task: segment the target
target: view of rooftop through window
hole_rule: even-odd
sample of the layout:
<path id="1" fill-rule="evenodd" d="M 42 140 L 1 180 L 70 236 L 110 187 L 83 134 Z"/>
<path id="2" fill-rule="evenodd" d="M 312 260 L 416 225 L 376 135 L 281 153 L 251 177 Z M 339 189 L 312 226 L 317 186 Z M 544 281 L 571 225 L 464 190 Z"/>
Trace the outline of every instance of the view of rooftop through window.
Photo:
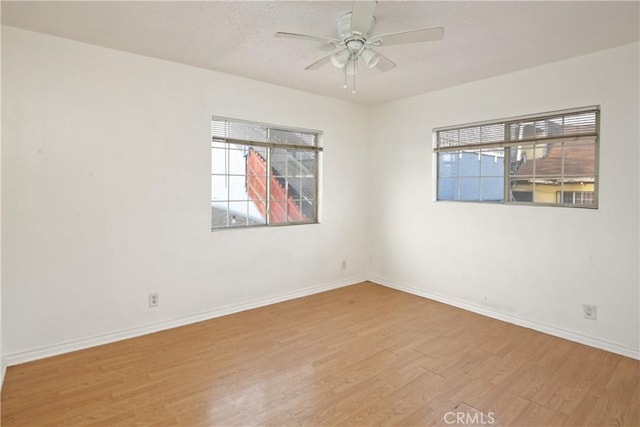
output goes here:
<path id="1" fill-rule="evenodd" d="M 474 201 L 589 207 L 597 207 L 597 154 L 599 110 L 596 106 L 591 108 L 552 113 L 520 119 L 505 120 L 479 125 L 469 125 L 437 129 L 434 151 L 437 156 L 437 200 Z"/>

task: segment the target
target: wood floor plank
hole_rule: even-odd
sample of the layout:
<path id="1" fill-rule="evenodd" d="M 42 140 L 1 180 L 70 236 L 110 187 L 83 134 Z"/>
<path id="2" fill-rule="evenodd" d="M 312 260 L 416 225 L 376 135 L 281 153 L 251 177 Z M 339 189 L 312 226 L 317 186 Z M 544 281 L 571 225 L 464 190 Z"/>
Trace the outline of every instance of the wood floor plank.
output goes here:
<path id="1" fill-rule="evenodd" d="M 1 422 L 4 427 L 47 426 L 240 426 L 451 425 L 443 418 L 451 411 L 466 411 L 472 421 L 481 414 L 495 416 L 494 426 L 529 425 L 601 425 L 638 426 L 640 422 L 640 362 L 370 283 L 364 283 L 169 330 L 8 368 L 1 397 Z"/>

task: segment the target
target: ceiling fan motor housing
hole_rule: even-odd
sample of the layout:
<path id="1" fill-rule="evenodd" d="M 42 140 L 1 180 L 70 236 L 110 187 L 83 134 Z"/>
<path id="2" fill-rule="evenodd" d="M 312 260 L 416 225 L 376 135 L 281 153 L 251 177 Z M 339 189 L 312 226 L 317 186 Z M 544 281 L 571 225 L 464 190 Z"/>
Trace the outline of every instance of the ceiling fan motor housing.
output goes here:
<path id="1" fill-rule="evenodd" d="M 363 39 L 356 37 L 354 37 L 346 41 L 346 45 L 349 50 L 353 53 L 357 53 L 358 52 L 363 48 L 364 44 L 364 43 Z"/>
<path id="2" fill-rule="evenodd" d="M 363 33 L 351 30 L 352 22 L 352 11 L 341 16 L 337 21 L 337 28 L 339 36 L 347 49 L 334 53 L 331 57 L 332 64 L 338 68 L 347 67 L 347 74 L 352 75 L 356 73 L 355 62 L 362 56 L 369 68 L 375 67 L 379 59 L 378 55 L 372 52 L 371 53 L 366 50 L 367 37 L 372 31 L 375 24 L 375 16 L 372 15 Z"/>

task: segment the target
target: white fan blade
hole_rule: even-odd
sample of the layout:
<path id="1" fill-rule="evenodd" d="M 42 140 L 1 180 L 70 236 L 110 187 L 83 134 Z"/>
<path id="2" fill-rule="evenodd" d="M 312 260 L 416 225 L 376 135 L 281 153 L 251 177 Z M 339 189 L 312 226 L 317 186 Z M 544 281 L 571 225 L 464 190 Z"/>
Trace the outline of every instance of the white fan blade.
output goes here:
<path id="1" fill-rule="evenodd" d="M 378 55 L 380 59 L 379 60 L 375 67 L 376 68 L 384 72 L 388 71 L 395 67 L 396 67 L 396 63 L 395 63 L 391 60 L 377 51 L 370 49 L 371 50 L 376 54 Z"/>
<path id="2" fill-rule="evenodd" d="M 370 43 L 375 46 L 385 46 L 403 44 L 441 40 L 444 36 L 444 28 L 440 27 L 436 27 L 434 28 L 430 28 L 422 29 L 379 35 L 371 39 Z"/>
<path id="3" fill-rule="evenodd" d="M 306 67 L 305 70 L 316 70 L 322 67 L 330 62 L 331 60 L 333 53 L 329 55 L 324 57 L 317 61 Z"/>
<path id="4" fill-rule="evenodd" d="M 284 32 L 276 32 L 275 37 L 285 38 L 300 39 L 309 40 L 324 43 L 333 44 L 337 45 L 342 42 L 337 39 L 329 38 L 325 37 L 315 36 L 301 34 Z"/>
<path id="5" fill-rule="evenodd" d="M 357 32 L 364 36 L 366 36 L 370 30 L 371 24 L 374 18 L 374 14 L 377 2 L 377 0 L 354 0 L 351 18 L 350 29 L 351 33 Z"/>
<path id="6" fill-rule="evenodd" d="M 337 42 L 336 44 L 332 43 L 323 43 L 319 48 L 320 51 L 326 52 L 333 51 L 337 46 Z"/>

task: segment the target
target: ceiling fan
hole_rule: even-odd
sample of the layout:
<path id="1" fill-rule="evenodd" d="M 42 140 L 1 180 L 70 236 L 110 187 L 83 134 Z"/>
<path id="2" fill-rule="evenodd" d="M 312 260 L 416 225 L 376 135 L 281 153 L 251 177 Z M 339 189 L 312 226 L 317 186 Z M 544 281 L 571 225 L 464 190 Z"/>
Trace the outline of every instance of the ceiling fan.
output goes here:
<path id="1" fill-rule="evenodd" d="M 354 0 L 352 11 L 343 15 L 337 19 L 337 28 L 338 38 L 332 38 L 285 32 L 276 32 L 275 37 L 299 39 L 321 42 L 324 47 L 337 50 L 306 67 L 305 70 L 316 70 L 329 63 L 344 70 L 345 82 L 343 88 L 347 89 L 347 76 L 353 76 L 352 93 L 355 93 L 355 77 L 358 72 L 358 63 L 360 58 L 368 68 L 376 68 L 384 72 L 393 68 L 397 65 L 388 58 L 372 48 L 375 47 L 441 40 L 444 36 L 444 28 L 439 27 L 419 29 L 378 35 L 372 34 L 376 21 L 374 14 L 378 0 Z"/>

